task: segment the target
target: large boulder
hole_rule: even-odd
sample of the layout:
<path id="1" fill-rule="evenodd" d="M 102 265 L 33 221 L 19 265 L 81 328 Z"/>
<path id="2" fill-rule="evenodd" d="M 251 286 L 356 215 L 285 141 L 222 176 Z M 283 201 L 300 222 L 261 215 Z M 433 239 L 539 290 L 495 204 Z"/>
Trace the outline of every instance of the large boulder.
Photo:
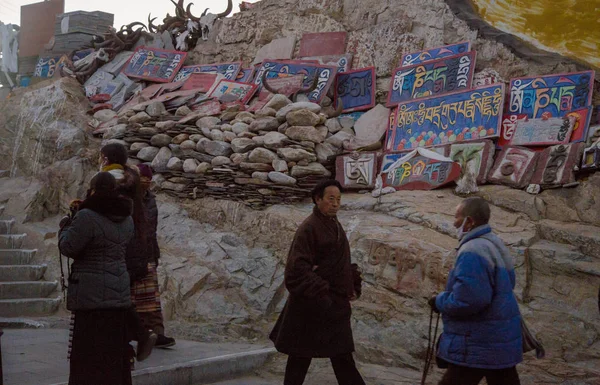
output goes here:
<path id="1" fill-rule="evenodd" d="M 264 138 L 263 143 L 264 147 L 271 149 L 276 149 L 284 147 L 290 139 L 284 134 L 277 132 L 269 132 L 262 137 Z"/>
<path id="2" fill-rule="evenodd" d="M 140 150 L 149 146 L 147 143 L 143 142 L 135 142 L 131 145 L 130 150 L 130 152 L 134 153 L 138 153 Z M 158 153 L 158 149 L 156 149 L 156 153 Z M 156 155 L 155 153 L 154 156 Z"/>
<path id="3" fill-rule="evenodd" d="M 248 128 L 250 132 L 269 131 L 276 131 L 280 124 L 276 118 L 272 117 L 262 117 L 264 118 L 259 118 L 255 120 L 250 124 Z"/>
<path id="4" fill-rule="evenodd" d="M 137 158 L 143 161 L 150 162 L 156 157 L 160 150 L 159 148 L 155 147 L 150 147 L 145 143 L 134 143 L 134 145 L 138 145 L 135 147 L 138 148 L 142 145 L 146 145 L 145 146 L 140 148 L 138 153 L 136 154 Z"/>
<path id="5" fill-rule="evenodd" d="M 309 102 L 297 102 L 295 103 L 289 104 L 277 111 L 276 117 L 282 122 L 285 121 L 287 114 L 294 111 L 305 109 L 314 113 L 317 114 L 321 111 L 321 106 L 315 103 Z"/>
<path id="6" fill-rule="evenodd" d="M 154 101 L 149 104 L 146 108 L 146 113 L 150 116 L 156 118 L 161 116 L 167 114 L 167 111 L 163 103 L 156 101 Z"/>
<path id="7" fill-rule="evenodd" d="M 152 161 L 151 165 L 153 169 L 157 172 L 162 172 L 166 171 L 168 163 L 172 156 L 171 150 L 167 147 L 162 147 L 156 156 Z"/>
<path id="8" fill-rule="evenodd" d="M 165 147 L 169 145 L 172 141 L 172 140 L 171 136 L 164 134 L 156 134 L 158 135 L 154 135 L 151 139 L 151 145 L 157 147 Z"/>
<path id="9" fill-rule="evenodd" d="M 214 117 L 204 117 L 199 119 L 196 123 L 196 126 L 200 128 L 206 128 L 211 129 L 220 124 L 221 122 L 220 118 Z"/>
<path id="10" fill-rule="evenodd" d="M 182 168 L 185 173 L 195 173 L 199 163 L 196 159 L 190 158 L 191 159 L 186 159 L 183 163 Z"/>
<path id="11" fill-rule="evenodd" d="M 325 140 L 325 142 L 330 144 L 339 149 L 343 148 L 345 142 L 347 143 L 351 141 L 354 136 L 344 131 L 340 131 Z"/>
<path id="12" fill-rule="evenodd" d="M 296 179 L 280 172 L 276 172 L 274 171 L 268 173 L 268 179 L 275 183 L 285 185 L 294 185 L 297 183 Z"/>
<path id="13" fill-rule="evenodd" d="M 294 140 L 301 141 L 310 141 L 316 143 L 320 143 L 324 141 L 325 137 L 318 130 L 311 126 L 292 126 L 287 129 L 285 133 L 288 137 Z"/>
<path id="14" fill-rule="evenodd" d="M 177 157 L 173 157 L 168 160 L 167 165 L 167 169 L 171 171 L 182 171 L 183 169 L 183 161 Z"/>
<path id="15" fill-rule="evenodd" d="M 276 111 L 278 111 L 284 107 L 293 103 L 284 95 L 280 94 L 276 94 L 269 100 L 265 106 L 265 108 L 270 108 Z"/>
<path id="16" fill-rule="evenodd" d="M 271 165 L 274 160 L 278 159 L 277 155 L 271 151 L 261 147 L 253 149 L 249 156 L 248 161 L 252 163 L 263 163 Z"/>
<path id="17" fill-rule="evenodd" d="M 206 153 L 215 156 L 230 156 L 233 151 L 230 144 L 225 142 L 219 141 L 206 141 L 203 147 Z"/>
<path id="18" fill-rule="evenodd" d="M 277 152 L 277 154 L 288 162 L 298 162 L 304 160 L 309 162 L 313 162 L 317 160 L 317 158 L 314 154 L 302 149 L 292 148 L 280 148 Z"/>
<path id="19" fill-rule="evenodd" d="M 287 114 L 286 117 L 287 123 L 291 126 L 315 126 L 320 123 L 320 117 L 316 114 L 306 109 L 301 109 L 299 110 L 293 111 Z"/>
<path id="20" fill-rule="evenodd" d="M 313 162 L 306 166 L 302 166 L 298 165 L 294 166 L 291 170 L 291 175 L 294 177 L 319 176 L 327 177 L 331 176 L 331 172 L 326 169 L 323 165 L 317 162 Z"/>
<path id="21" fill-rule="evenodd" d="M 130 118 L 129 119 L 129 123 L 133 124 L 138 123 L 142 124 L 152 120 L 152 117 L 147 114 L 146 112 L 142 111 L 143 112 L 139 112 L 135 115 Z"/>
<path id="22" fill-rule="evenodd" d="M 236 138 L 231 141 L 231 147 L 234 153 L 245 153 L 250 151 L 258 147 L 258 143 L 252 139 L 244 138 Z"/>
<path id="23" fill-rule="evenodd" d="M 315 150 L 317 155 L 317 159 L 320 163 L 324 163 L 331 159 L 339 153 L 339 149 L 329 143 L 318 143 Z"/>
<path id="24" fill-rule="evenodd" d="M 241 122 L 237 122 L 239 123 L 235 123 L 232 127 L 232 132 L 238 135 L 244 132 L 249 132 L 249 125 L 245 123 Z"/>

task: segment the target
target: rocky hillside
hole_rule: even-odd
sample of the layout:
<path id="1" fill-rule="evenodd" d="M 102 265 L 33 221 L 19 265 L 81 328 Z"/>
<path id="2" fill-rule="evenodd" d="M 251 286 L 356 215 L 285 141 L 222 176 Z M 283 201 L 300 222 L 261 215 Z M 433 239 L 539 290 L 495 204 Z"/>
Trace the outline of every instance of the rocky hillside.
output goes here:
<path id="1" fill-rule="evenodd" d="M 376 66 L 377 78 L 378 102 L 383 103 L 388 90 L 392 72 L 397 66 L 402 55 L 424 49 L 461 41 L 472 41 L 472 49 L 477 51 L 477 72 L 487 68 L 496 70 L 503 79 L 542 74 L 569 72 L 578 70 L 571 60 L 550 59 L 546 56 L 533 54 L 530 58 L 517 56 L 506 46 L 496 41 L 481 38 L 479 32 L 470 28 L 467 23 L 454 14 L 451 7 L 443 0 L 412 1 L 403 0 L 264 0 L 256 3 L 252 9 L 238 13 L 217 23 L 209 41 L 199 43 L 194 52 L 187 57 L 189 63 L 215 63 L 242 60 L 246 63 L 252 63 L 259 48 L 277 38 L 293 37 L 299 42 L 303 33 L 348 31 L 348 52 L 354 55 L 353 68 Z M 594 104 L 600 103 L 600 92 L 596 91 Z M 600 90 L 600 82 L 596 82 L 596 90 Z M 533 52 L 526 48 L 522 52 Z"/>

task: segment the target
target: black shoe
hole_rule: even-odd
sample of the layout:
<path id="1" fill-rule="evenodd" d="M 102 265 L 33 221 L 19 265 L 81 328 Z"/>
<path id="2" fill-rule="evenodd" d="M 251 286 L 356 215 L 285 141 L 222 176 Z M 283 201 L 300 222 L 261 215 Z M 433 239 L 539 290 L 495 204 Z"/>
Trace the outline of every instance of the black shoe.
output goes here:
<path id="1" fill-rule="evenodd" d="M 160 348 L 165 348 L 173 346 L 176 344 L 175 339 L 170 337 L 167 337 L 161 334 L 162 335 L 158 335 L 155 345 L 155 347 Z"/>
<path id="2" fill-rule="evenodd" d="M 147 336 L 144 341 L 138 341 L 137 350 L 137 361 L 139 362 L 143 361 L 149 357 L 155 344 L 157 340 L 157 336 L 156 333 L 150 332 Z"/>

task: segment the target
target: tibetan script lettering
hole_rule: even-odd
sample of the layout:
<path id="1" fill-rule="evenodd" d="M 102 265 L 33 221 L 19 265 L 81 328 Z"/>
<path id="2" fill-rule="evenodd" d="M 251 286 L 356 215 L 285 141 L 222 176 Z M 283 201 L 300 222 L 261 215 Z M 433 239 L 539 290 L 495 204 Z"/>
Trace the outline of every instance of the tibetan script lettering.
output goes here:
<path id="1" fill-rule="evenodd" d="M 177 73 L 183 64 L 187 55 L 187 52 L 172 51 L 156 49 L 152 48 L 140 47 L 135 52 L 127 63 L 123 71 L 124 74 L 131 78 L 137 78 L 151 81 L 159 83 L 171 82 L 175 77 Z"/>
<path id="2" fill-rule="evenodd" d="M 508 114 L 525 114 L 530 118 L 553 117 L 562 117 L 572 111 L 590 106 L 594 80 L 594 71 L 585 71 L 583 72 L 551 75 L 535 77 L 512 79 L 510 83 L 510 100 L 508 104 Z"/>
<path id="3" fill-rule="evenodd" d="M 394 72 L 388 97 L 388 108 L 408 100 L 446 94 L 457 91 L 471 88 L 474 73 L 476 52 L 468 52 L 462 54 L 439 59 L 421 64 L 405 67 L 397 68 Z"/>
<path id="4" fill-rule="evenodd" d="M 431 147 L 451 143 L 469 141 L 499 136 L 502 113 L 504 94 L 504 85 L 495 85 L 488 87 L 456 93 L 439 97 L 434 97 L 405 103 L 398 106 L 395 122 L 395 128 L 393 148 L 397 151 L 422 147 Z"/>

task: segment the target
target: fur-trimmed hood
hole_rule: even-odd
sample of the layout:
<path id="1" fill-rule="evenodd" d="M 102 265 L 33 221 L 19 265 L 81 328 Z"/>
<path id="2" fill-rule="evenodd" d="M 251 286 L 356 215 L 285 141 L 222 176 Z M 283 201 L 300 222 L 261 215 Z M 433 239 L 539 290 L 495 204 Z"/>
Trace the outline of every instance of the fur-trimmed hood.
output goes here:
<path id="1" fill-rule="evenodd" d="M 115 197 L 110 197 L 98 195 L 97 194 L 91 196 L 84 200 L 80 207 L 80 210 L 84 209 L 88 209 L 93 211 L 108 218 L 112 221 L 118 223 L 123 222 L 127 217 L 131 216 L 133 209 L 133 204 L 132 200 L 121 196 Z"/>

